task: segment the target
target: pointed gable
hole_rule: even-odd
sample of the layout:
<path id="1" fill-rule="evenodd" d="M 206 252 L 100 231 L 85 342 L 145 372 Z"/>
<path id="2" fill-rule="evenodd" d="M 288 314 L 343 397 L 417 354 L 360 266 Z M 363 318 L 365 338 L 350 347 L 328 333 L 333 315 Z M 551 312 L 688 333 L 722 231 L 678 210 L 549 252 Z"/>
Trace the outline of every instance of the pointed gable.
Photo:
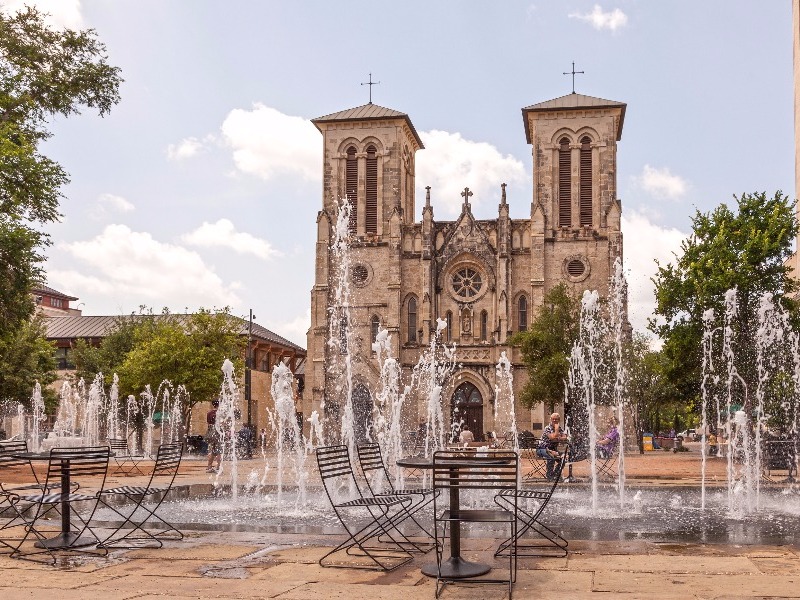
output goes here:
<path id="1" fill-rule="evenodd" d="M 348 109 L 313 119 L 312 123 L 321 131 L 320 123 L 329 123 L 351 121 L 362 121 L 396 119 L 400 119 L 405 120 L 421 150 L 425 148 L 417 132 L 408 115 L 405 113 L 370 103 L 364 105 Z"/>
<path id="2" fill-rule="evenodd" d="M 489 277 L 492 286 L 494 285 L 495 275 L 496 252 L 485 230 L 473 216 L 468 204 L 465 205 L 459 218 L 453 223 L 449 225 L 443 244 L 438 251 L 437 262 L 440 278 L 455 259 L 457 262 L 463 255 L 469 255 L 481 262 Z M 444 285 L 442 280 L 439 285 Z"/>
<path id="3" fill-rule="evenodd" d="M 532 143 L 531 140 L 528 120 L 527 115 L 532 112 L 544 112 L 611 108 L 621 109 L 621 113 L 617 130 L 617 141 L 621 140 L 621 135 L 626 108 L 627 104 L 620 102 L 581 94 L 573 93 L 564 96 L 532 105 L 522 109 L 523 118 L 527 143 Z"/>

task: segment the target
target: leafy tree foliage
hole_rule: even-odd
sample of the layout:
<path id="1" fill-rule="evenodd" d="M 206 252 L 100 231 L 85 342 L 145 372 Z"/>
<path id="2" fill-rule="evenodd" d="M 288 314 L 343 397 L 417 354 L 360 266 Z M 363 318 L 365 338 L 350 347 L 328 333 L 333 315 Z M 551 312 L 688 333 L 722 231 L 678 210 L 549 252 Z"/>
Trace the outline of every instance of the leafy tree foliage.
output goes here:
<path id="1" fill-rule="evenodd" d="M 108 385 L 116 372 L 119 377 L 120 395 L 140 394 L 148 384 L 155 389 L 163 380 L 169 380 L 172 384 L 185 386 L 190 396 L 190 402 L 185 408 L 187 416 L 194 404 L 214 399 L 219 392 L 223 376 L 221 369 L 224 359 L 231 359 L 238 374 L 243 372 L 242 352 L 246 341 L 240 334 L 242 321 L 231 315 L 228 309 L 213 311 L 203 309 L 191 315 L 173 315 L 165 310 L 158 316 L 141 308 L 140 313 L 118 319 L 113 330 L 96 349 L 81 342 L 75 353 L 79 376 L 89 381 L 101 371 Z"/>
<path id="2" fill-rule="evenodd" d="M 18 402 L 30 408 L 30 399 L 36 382 L 40 382 L 46 406 L 51 407 L 55 404 L 56 396 L 54 392 L 46 388 L 47 384 L 52 383 L 55 379 L 55 367 L 54 346 L 44 338 L 44 319 L 40 314 L 29 321 L 25 321 L 7 337 L 0 337 L 0 374 L 0 401 Z"/>
<path id="3" fill-rule="evenodd" d="M 580 316 L 580 302 L 571 292 L 565 283 L 560 283 L 546 294 L 542 305 L 527 331 L 515 334 L 511 340 L 512 344 L 520 347 L 523 360 L 529 375 L 528 381 L 521 392 L 520 401 L 525 407 L 530 408 L 544 401 L 551 411 L 555 404 L 563 400 L 565 387 L 569 371 L 569 359 L 572 347 L 578 336 Z"/>
<path id="4" fill-rule="evenodd" d="M 765 292 L 771 292 L 782 299 L 784 306 L 796 313 L 796 304 L 789 295 L 798 289 L 784 261 L 791 255 L 791 245 L 798 231 L 793 202 L 779 191 L 769 198 L 764 192 L 735 196 L 736 212 L 724 204 L 709 213 L 697 212 L 693 219 L 692 235 L 682 244 L 680 257 L 665 266 L 660 265 L 654 280 L 657 304 L 655 313 L 660 319 L 651 319 L 650 329 L 664 339 L 665 377 L 675 385 L 678 393 L 685 401 L 696 403 L 699 397 L 703 324 L 702 315 L 708 309 L 714 309 L 717 315 L 724 314 L 724 293 L 736 287 L 739 311 L 734 327 L 739 340 L 752 340 L 756 322 L 755 314 L 759 298 Z M 740 372 L 750 384 L 754 383 L 754 360 L 746 354 L 753 351 L 753 344 L 743 344 L 741 350 L 744 367 Z"/>
<path id="5" fill-rule="evenodd" d="M 54 30 L 45 23 L 44 15 L 34 8 L 27 8 L 13 14 L 0 13 L 0 337 L 7 345 L 13 332 L 33 314 L 34 307 L 29 295 L 32 285 L 42 279 L 43 250 L 49 243 L 48 237 L 35 226 L 56 221 L 59 217 L 58 207 L 62 188 L 68 181 L 68 175 L 59 164 L 40 153 L 40 145 L 52 135 L 47 127 L 48 119 L 58 115 L 66 117 L 80 112 L 81 107 L 95 108 L 102 117 L 119 101 L 120 69 L 107 64 L 105 46 L 98 41 L 94 31 Z"/>

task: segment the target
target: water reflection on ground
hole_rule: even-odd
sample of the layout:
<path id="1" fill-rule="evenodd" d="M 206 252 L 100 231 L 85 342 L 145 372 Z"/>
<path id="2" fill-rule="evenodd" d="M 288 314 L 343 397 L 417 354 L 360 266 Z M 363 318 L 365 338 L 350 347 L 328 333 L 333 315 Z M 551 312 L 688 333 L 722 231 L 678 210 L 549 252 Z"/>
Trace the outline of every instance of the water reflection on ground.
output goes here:
<path id="1" fill-rule="evenodd" d="M 614 487 L 602 490 L 597 510 L 592 511 L 588 488 L 576 486 L 564 487 L 554 495 L 547 509 L 545 523 L 568 539 L 605 541 L 624 540 L 644 540 L 681 543 L 767 544 L 800 544 L 800 490 L 790 489 L 763 491 L 759 508 L 751 514 L 731 514 L 728 510 L 727 492 L 723 489 L 708 490 L 706 511 L 700 509 L 700 490 L 691 488 L 629 489 L 622 508 Z M 249 531 L 267 533 L 290 533 L 314 535 L 343 533 L 324 493 L 311 491 L 303 506 L 298 506 L 292 491 L 284 492 L 280 500 L 274 491 L 242 494 L 235 500 L 225 495 L 214 497 L 210 485 L 185 488 L 161 506 L 160 514 L 183 530 Z M 469 526 L 463 535 L 479 537 L 500 537 L 501 533 L 490 528 Z M 99 512 L 95 517 L 112 521 L 113 517 Z M 432 510 L 428 509 L 424 520 L 430 521 Z"/>

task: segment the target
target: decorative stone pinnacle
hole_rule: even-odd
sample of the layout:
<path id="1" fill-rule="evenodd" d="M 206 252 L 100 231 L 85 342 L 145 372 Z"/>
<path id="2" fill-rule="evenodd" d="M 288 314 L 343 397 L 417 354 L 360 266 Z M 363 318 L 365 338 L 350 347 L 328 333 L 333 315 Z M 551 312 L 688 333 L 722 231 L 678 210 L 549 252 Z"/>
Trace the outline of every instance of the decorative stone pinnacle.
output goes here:
<path id="1" fill-rule="evenodd" d="M 501 187 L 501 205 L 505 205 L 506 203 L 506 188 L 507 184 L 502 182 Z"/>

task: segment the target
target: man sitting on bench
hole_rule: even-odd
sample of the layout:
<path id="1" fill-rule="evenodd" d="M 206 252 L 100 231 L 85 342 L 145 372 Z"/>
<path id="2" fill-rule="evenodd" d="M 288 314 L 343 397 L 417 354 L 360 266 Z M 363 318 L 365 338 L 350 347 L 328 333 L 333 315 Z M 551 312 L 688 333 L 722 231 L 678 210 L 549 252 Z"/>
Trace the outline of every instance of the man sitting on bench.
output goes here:
<path id="1" fill-rule="evenodd" d="M 547 479 L 553 479 L 558 475 L 556 472 L 556 464 L 560 457 L 558 450 L 558 444 L 561 442 L 566 442 L 567 438 L 560 425 L 560 415 L 557 413 L 553 413 L 550 417 L 550 422 L 544 429 L 536 452 L 539 457 L 547 460 L 546 475 Z"/>

